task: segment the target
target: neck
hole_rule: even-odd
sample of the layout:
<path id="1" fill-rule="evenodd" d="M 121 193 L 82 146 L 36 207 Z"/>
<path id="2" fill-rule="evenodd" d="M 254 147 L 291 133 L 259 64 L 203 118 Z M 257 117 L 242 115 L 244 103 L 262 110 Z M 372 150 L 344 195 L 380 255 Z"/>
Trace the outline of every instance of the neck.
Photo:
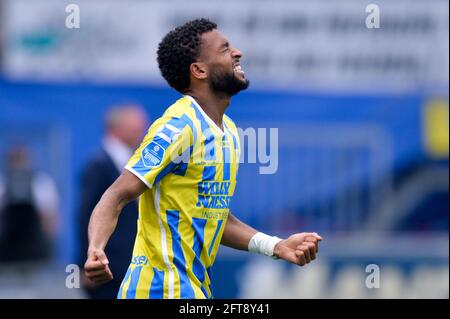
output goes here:
<path id="1" fill-rule="evenodd" d="M 190 89 L 185 92 L 185 94 L 192 96 L 197 102 L 203 110 L 219 127 L 223 129 L 222 120 L 223 122 L 223 116 L 230 102 L 231 98 L 230 96 L 223 94 L 219 94 L 212 92 L 209 90 L 200 90 Z"/>

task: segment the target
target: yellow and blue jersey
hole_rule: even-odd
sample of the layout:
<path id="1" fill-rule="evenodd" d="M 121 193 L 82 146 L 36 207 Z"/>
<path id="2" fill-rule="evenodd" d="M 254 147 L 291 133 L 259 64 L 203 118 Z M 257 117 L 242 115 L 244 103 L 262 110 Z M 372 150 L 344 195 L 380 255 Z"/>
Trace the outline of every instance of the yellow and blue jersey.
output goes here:
<path id="1" fill-rule="evenodd" d="M 211 283 L 211 271 L 220 243 L 229 211 L 230 202 L 235 190 L 240 152 L 238 133 L 236 126 L 226 115 L 223 119 L 223 130 L 212 121 L 191 96 L 184 96 L 167 109 L 163 116 L 154 122 L 140 146 L 130 160 L 126 168 L 144 182 L 149 188 L 139 198 L 139 210 L 138 229 L 131 263 L 120 287 L 117 298 L 212 298 Z"/>

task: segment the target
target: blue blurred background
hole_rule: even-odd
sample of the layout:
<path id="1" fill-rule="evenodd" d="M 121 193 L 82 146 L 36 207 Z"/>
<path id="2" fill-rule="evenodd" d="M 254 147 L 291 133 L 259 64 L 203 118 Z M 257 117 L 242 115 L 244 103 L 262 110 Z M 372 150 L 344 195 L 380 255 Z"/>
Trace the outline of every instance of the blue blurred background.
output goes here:
<path id="1" fill-rule="evenodd" d="M 51 275 L 43 269 L 35 279 L 15 281 L 8 277 L 9 267 L 0 268 L 0 298 L 84 298 L 83 290 L 66 288 L 66 264 L 76 263 L 78 244 L 76 218 L 79 200 L 81 171 L 102 140 L 105 113 L 111 106 L 126 103 L 142 105 L 154 121 L 180 95 L 168 88 L 159 75 L 155 59 L 157 45 L 164 34 L 174 26 L 193 17 L 206 16 L 216 21 L 232 43 L 244 52 L 243 66 L 252 83 L 250 89 L 235 96 L 227 113 L 242 128 L 278 128 L 278 169 L 274 174 L 260 175 L 260 167 L 265 163 L 245 163 L 241 165 L 237 190 L 232 203 L 232 211 L 243 220 L 264 232 L 283 236 L 300 231 L 317 231 L 325 238 L 318 260 L 304 269 L 221 247 L 214 271 L 215 298 L 448 298 L 448 196 L 449 113 L 448 100 L 448 2 L 437 0 L 424 2 L 411 0 L 379 1 L 380 29 L 366 27 L 366 2 L 355 0 L 337 3 L 330 1 L 228 1 L 227 5 L 197 0 L 188 5 L 181 1 L 105 1 L 1 0 L 0 4 L 1 56 L 0 105 L 0 167 L 5 167 L 7 151 L 16 144 L 26 145 L 36 168 L 52 177 L 58 192 L 57 231 Z M 67 29 L 65 8 L 71 2 L 80 7 L 80 28 Z M 380 266 L 381 286 L 372 290 L 366 286 L 366 268 L 370 263 Z M 44 280 L 47 285 L 34 285 Z M 54 278 L 51 285 L 45 278 Z"/>

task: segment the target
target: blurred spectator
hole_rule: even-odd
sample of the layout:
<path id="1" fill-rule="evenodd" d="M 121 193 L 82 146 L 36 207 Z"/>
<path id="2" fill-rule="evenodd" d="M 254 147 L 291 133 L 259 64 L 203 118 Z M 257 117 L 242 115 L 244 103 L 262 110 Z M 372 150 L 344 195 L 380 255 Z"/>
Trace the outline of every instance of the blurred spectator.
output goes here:
<path id="1" fill-rule="evenodd" d="M 79 263 L 82 267 L 86 259 L 88 244 L 87 228 L 91 213 L 103 194 L 119 175 L 141 141 L 149 124 L 146 113 L 141 107 L 133 105 L 124 105 L 112 108 L 107 114 L 105 120 L 106 130 L 101 147 L 89 162 L 82 175 L 80 207 L 78 215 L 79 235 Z M 138 207 L 136 201 L 125 206 L 119 219 L 117 227 L 105 250 L 110 262 L 110 267 L 115 276 L 111 282 L 98 287 L 86 279 L 81 280 L 90 298 L 103 299 L 115 299 L 123 277 L 129 265 L 137 229 Z"/>
<path id="2" fill-rule="evenodd" d="M 28 151 L 24 147 L 16 146 L 8 153 L 4 177 L 0 176 L 0 262 L 24 262 L 49 261 L 52 254 L 52 241 L 56 232 L 56 220 L 59 200 L 56 187 L 51 177 L 34 169 Z"/>

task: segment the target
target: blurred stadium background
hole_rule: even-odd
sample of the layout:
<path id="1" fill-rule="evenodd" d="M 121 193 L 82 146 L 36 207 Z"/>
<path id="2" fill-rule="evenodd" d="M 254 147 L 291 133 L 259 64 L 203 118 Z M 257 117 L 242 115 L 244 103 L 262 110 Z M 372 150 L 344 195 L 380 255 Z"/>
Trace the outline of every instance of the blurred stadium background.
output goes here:
<path id="1" fill-rule="evenodd" d="M 85 298 L 81 289 L 69 289 L 65 287 L 66 265 L 74 263 L 78 242 L 75 223 L 81 169 L 102 138 L 104 112 L 112 105 L 127 102 L 143 105 L 153 121 L 179 96 L 162 81 L 155 61 L 157 44 L 169 29 L 191 18 L 204 16 L 216 21 L 234 45 L 244 52 L 243 64 L 252 84 L 251 88 L 235 97 L 228 113 L 241 128 L 279 128 L 279 170 L 273 175 L 259 175 L 259 163 L 241 165 L 238 187 L 231 208 L 240 218 L 265 232 L 282 236 L 295 231 L 317 231 L 325 237 L 318 261 L 304 268 L 298 268 L 262 257 L 222 248 L 214 269 L 215 298 L 449 298 L 449 241 L 448 232 L 449 162 L 449 79 L 448 0 L 420 0 L 371 1 L 380 7 L 381 29 L 369 29 L 365 26 L 367 1 L 288 1 L 229 0 L 225 3 L 203 0 L 184 1 L 64 0 L 0 0 L 0 167 L 5 167 L 7 150 L 18 143 L 26 145 L 37 168 L 54 178 L 58 193 L 58 225 L 53 265 L 39 272 L 18 277 L 8 276 L 14 269 L 0 266 L 0 298 Z M 78 4 L 81 11 L 80 29 L 67 29 L 65 6 L 70 3 Z M 366 288 L 366 267 L 369 263 L 380 266 L 380 288 Z"/>

